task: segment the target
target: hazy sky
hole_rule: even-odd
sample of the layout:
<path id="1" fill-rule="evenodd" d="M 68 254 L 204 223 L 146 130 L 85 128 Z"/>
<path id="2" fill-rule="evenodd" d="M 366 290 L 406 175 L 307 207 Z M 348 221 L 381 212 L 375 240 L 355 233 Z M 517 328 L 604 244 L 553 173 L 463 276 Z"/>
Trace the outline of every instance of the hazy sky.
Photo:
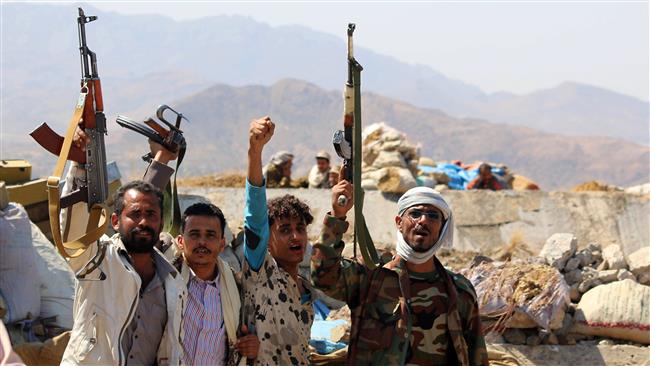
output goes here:
<path id="1" fill-rule="evenodd" d="M 648 101 L 649 92 L 650 45 L 649 10 L 648 1 L 624 2 L 556 2 L 552 1 L 538 2 L 354 2 L 218 2 L 210 1 L 140 2 L 134 1 L 124 2 L 90 2 L 100 9 L 127 14 L 158 13 L 180 21 L 221 14 L 244 15 L 273 26 L 286 25 L 303 25 L 344 38 L 347 21 L 357 22 L 356 44 L 410 63 L 426 64 L 447 76 L 478 86 L 487 92 L 507 91 L 521 94 L 555 86 L 564 81 L 575 81 L 603 87 Z"/>

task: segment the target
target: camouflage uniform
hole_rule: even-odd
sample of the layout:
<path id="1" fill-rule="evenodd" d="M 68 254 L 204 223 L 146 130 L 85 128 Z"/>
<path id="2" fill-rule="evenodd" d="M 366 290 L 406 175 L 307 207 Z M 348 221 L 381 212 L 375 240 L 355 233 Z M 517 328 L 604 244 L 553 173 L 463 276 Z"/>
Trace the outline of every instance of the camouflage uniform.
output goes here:
<path id="1" fill-rule="evenodd" d="M 312 258 L 312 280 L 315 286 L 330 296 L 346 302 L 351 309 L 352 323 L 348 360 L 349 365 L 408 365 L 487 365 L 487 351 L 482 333 L 476 294 L 470 282 L 462 276 L 445 270 L 441 263 L 434 257 L 436 270 L 431 273 L 409 273 L 397 259 L 380 268 L 373 270 L 340 256 L 345 245 L 341 239 L 349 224 L 328 215 L 325 219 L 320 241 L 314 245 L 315 254 Z M 409 343 L 405 342 L 409 326 L 409 310 L 411 321 Z M 403 362 L 404 348 L 408 347 Z M 404 290 L 400 291 L 400 281 Z"/>
<path id="2" fill-rule="evenodd" d="M 266 180 L 266 188 L 290 188 L 292 187 L 290 179 L 287 177 L 283 176 L 282 172 L 279 166 L 274 165 L 269 163 L 265 176 Z"/>

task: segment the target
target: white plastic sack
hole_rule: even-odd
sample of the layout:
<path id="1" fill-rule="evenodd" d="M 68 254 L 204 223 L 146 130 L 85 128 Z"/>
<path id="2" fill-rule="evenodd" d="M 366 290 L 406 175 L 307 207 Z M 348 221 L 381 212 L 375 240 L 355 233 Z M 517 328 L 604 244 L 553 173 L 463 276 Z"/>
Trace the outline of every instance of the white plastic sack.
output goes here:
<path id="1" fill-rule="evenodd" d="M 40 284 L 41 306 L 40 316 L 44 318 L 54 316 L 58 317 L 53 324 L 66 329 L 72 329 L 73 323 L 73 314 L 74 292 L 75 281 L 74 274 L 64 259 L 60 256 L 55 247 L 45 236 L 35 224 L 31 223 L 31 229 L 33 250 L 36 254 L 36 266 Z"/>
<path id="2" fill-rule="evenodd" d="M 36 254 L 32 246 L 31 223 L 25 210 L 22 205 L 10 202 L 4 210 L 0 210 L 0 291 L 6 302 L 7 312 L 3 320 L 6 324 L 27 318 L 29 313 L 35 319 L 40 313 L 40 305 L 41 301 L 40 290 L 40 280 L 38 274 L 36 262 Z"/>
<path id="3" fill-rule="evenodd" d="M 630 279 L 594 287 L 583 295 L 576 309 L 574 331 L 582 334 L 603 336 L 612 338 L 623 339 L 645 344 L 650 344 L 650 292 L 650 287 L 639 284 Z"/>

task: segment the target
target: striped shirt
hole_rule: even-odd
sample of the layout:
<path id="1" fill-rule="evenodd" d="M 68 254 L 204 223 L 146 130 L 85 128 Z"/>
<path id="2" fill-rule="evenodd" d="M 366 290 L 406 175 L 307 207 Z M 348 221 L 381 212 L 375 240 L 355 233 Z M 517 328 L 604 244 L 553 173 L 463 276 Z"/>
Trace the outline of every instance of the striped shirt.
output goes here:
<path id="1" fill-rule="evenodd" d="M 219 274 L 213 281 L 204 281 L 197 277 L 190 268 L 190 279 L 188 283 L 188 300 L 184 315 L 183 326 L 184 334 L 183 343 L 184 363 L 188 365 L 225 365 L 227 349 L 226 345 L 227 339 L 222 312 L 219 285 Z"/>

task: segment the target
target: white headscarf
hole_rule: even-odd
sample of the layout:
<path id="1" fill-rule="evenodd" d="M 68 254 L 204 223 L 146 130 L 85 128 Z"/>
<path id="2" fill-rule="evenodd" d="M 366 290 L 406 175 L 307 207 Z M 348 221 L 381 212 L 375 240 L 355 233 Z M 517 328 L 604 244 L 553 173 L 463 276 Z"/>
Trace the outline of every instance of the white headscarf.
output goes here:
<path id="1" fill-rule="evenodd" d="M 450 208 L 440 193 L 428 187 L 418 187 L 408 190 L 398 201 L 398 215 L 402 216 L 407 209 L 413 206 L 426 204 L 434 206 L 442 212 L 445 222 L 438 240 L 430 249 L 425 252 L 417 252 L 405 241 L 401 232 L 397 229 L 397 242 L 396 249 L 399 256 L 408 262 L 419 264 L 423 263 L 431 259 L 437 250 L 442 247 L 451 248 L 453 244 L 453 215 Z"/>

